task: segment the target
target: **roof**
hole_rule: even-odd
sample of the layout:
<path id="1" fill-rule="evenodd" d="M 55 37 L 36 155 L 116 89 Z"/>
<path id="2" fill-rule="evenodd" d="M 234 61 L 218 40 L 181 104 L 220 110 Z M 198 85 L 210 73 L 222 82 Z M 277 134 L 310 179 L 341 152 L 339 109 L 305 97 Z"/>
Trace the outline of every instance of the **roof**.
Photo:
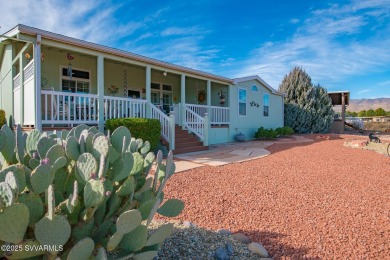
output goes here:
<path id="1" fill-rule="evenodd" d="M 197 70 L 186 67 L 173 64 L 144 56 L 121 50 L 82 40 L 47 31 L 25 25 L 19 24 L 4 34 L 4 36 L 9 37 L 16 37 L 19 33 L 31 35 L 41 35 L 42 38 L 56 41 L 80 47 L 101 52 L 134 60 L 175 70 L 182 72 L 196 75 L 228 83 L 233 85 L 233 79 Z"/>
<path id="2" fill-rule="evenodd" d="M 234 84 L 237 84 L 243 82 L 254 80 L 258 81 L 260 83 L 269 90 L 270 90 L 272 94 L 281 95 L 285 95 L 281 92 L 277 91 L 273 88 L 261 78 L 259 76 L 255 75 L 251 76 L 250 76 L 238 78 L 232 79 L 234 80 Z"/>

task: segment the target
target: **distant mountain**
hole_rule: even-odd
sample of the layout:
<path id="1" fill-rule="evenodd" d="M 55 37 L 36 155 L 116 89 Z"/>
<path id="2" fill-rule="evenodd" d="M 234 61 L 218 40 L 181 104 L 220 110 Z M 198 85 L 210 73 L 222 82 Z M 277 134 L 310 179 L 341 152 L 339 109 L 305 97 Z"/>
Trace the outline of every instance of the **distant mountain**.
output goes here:
<path id="1" fill-rule="evenodd" d="M 382 108 L 386 111 L 390 111 L 390 98 L 377 98 L 375 99 L 351 99 L 350 102 L 349 106 L 347 106 L 347 110 L 353 112 L 358 112 L 362 110 L 376 109 L 381 107 Z"/>

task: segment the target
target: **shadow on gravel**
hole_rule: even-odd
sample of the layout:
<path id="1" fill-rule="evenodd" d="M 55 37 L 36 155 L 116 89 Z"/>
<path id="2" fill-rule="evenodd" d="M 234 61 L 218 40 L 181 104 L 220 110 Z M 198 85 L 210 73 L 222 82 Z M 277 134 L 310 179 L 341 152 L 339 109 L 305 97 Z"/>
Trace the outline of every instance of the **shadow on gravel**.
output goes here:
<path id="1" fill-rule="evenodd" d="M 319 142 L 328 142 L 334 140 L 341 140 L 346 138 L 342 136 L 337 134 L 303 134 L 298 136 L 313 140 L 312 142 L 293 143 L 289 143 L 277 142 L 266 148 L 265 149 L 271 152 L 271 155 L 276 153 L 279 152 L 284 151 L 298 147 L 300 147 L 309 146 Z M 362 136 L 358 136 L 356 137 L 362 138 Z M 330 137 L 330 140 L 327 139 L 327 137 Z M 272 140 L 264 140 L 267 141 L 271 141 L 272 143 Z M 278 139 L 277 139 L 273 141 L 278 141 Z"/>
<path id="2" fill-rule="evenodd" d="M 287 235 L 283 234 L 273 232 L 246 230 L 240 230 L 237 232 L 243 233 L 247 235 L 251 238 L 253 242 L 259 242 L 266 248 L 269 253 L 270 257 L 276 260 L 281 259 L 291 259 L 298 260 L 296 259 L 315 260 L 321 260 L 321 257 L 310 257 L 306 255 L 309 253 L 310 248 L 302 247 L 297 248 L 290 245 L 287 245 L 283 242 L 279 240 Z"/>

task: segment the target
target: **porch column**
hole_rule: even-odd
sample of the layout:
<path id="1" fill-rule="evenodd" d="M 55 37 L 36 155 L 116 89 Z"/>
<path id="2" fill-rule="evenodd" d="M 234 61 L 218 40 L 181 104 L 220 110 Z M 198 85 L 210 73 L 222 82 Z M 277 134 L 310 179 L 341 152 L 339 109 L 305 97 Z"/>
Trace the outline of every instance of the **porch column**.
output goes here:
<path id="1" fill-rule="evenodd" d="M 207 80 L 207 107 L 208 105 L 207 112 L 209 116 L 211 111 L 211 108 L 210 110 L 211 102 L 211 81 L 209 80 Z"/>
<path id="2" fill-rule="evenodd" d="M 97 57 L 97 80 L 98 100 L 98 128 L 100 132 L 104 133 L 104 56 L 100 55 L 98 56 Z"/>
<path id="3" fill-rule="evenodd" d="M 23 126 L 24 122 L 24 68 L 26 64 L 26 63 L 23 58 L 23 53 L 21 53 L 20 52 L 19 57 L 20 83 L 20 125 Z"/>
<path id="4" fill-rule="evenodd" d="M 42 131 L 41 112 L 41 35 L 38 34 L 37 37 L 36 41 L 34 43 L 34 58 L 35 78 L 34 76 L 35 82 L 35 128 L 40 131 Z"/>
<path id="5" fill-rule="evenodd" d="M 341 113 L 342 121 L 342 133 L 344 133 L 345 121 L 345 109 L 346 111 L 345 106 L 345 93 L 340 94 L 342 95 L 342 109 Z"/>
<path id="6" fill-rule="evenodd" d="M 179 121 L 183 128 L 184 129 L 185 113 L 185 102 L 186 104 L 185 97 L 185 86 L 186 76 L 185 74 L 181 74 L 181 96 L 180 115 L 181 117 Z"/>
<path id="7" fill-rule="evenodd" d="M 148 65 L 146 67 L 146 81 L 145 89 L 146 101 L 149 103 L 151 103 L 151 67 L 152 66 Z M 147 104 L 146 109 L 146 116 L 147 118 L 151 118 L 151 109 Z"/>

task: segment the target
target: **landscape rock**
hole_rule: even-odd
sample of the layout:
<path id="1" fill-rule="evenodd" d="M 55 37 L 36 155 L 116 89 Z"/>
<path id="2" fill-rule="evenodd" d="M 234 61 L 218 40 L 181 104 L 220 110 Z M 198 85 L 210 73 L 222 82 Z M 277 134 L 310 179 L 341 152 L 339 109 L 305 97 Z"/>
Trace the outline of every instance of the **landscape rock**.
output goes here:
<path id="1" fill-rule="evenodd" d="M 248 244 L 248 249 L 252 252 L 264 258 L 268 257 L 268 252 L 261 244 L 252 242 L 253 243 Z"/>
<path id="2" fill-rule="evenodd" d="M 217 249 L 214 254 L 214 258 L 217 260 L 229 260 L 230 258 L 229 254 L 228 254 L 227 250 L 221 247 L 217 248 Z"/>
<path id="3" fill-rule="evenodd" d="M 224 235 L 230 235 L 233 233 L 229 230 L 225 229 L 219 229 L 218 228 L 217 233 Z"/>
<path id="4" fill-rule="evenodd" d="M 196 228 L 198 226 L 196 224 L 189 221 L 184 221 L 183 224 L 183 226 L 188 227 Z"/>
<path id="5" fill-rule="evenodd" d="M 245 244 L 249 244 L 251 242 L 249 237 L 242 233 L 236 233 L 232 235 L 234 239 L 235 239 Z"/>

